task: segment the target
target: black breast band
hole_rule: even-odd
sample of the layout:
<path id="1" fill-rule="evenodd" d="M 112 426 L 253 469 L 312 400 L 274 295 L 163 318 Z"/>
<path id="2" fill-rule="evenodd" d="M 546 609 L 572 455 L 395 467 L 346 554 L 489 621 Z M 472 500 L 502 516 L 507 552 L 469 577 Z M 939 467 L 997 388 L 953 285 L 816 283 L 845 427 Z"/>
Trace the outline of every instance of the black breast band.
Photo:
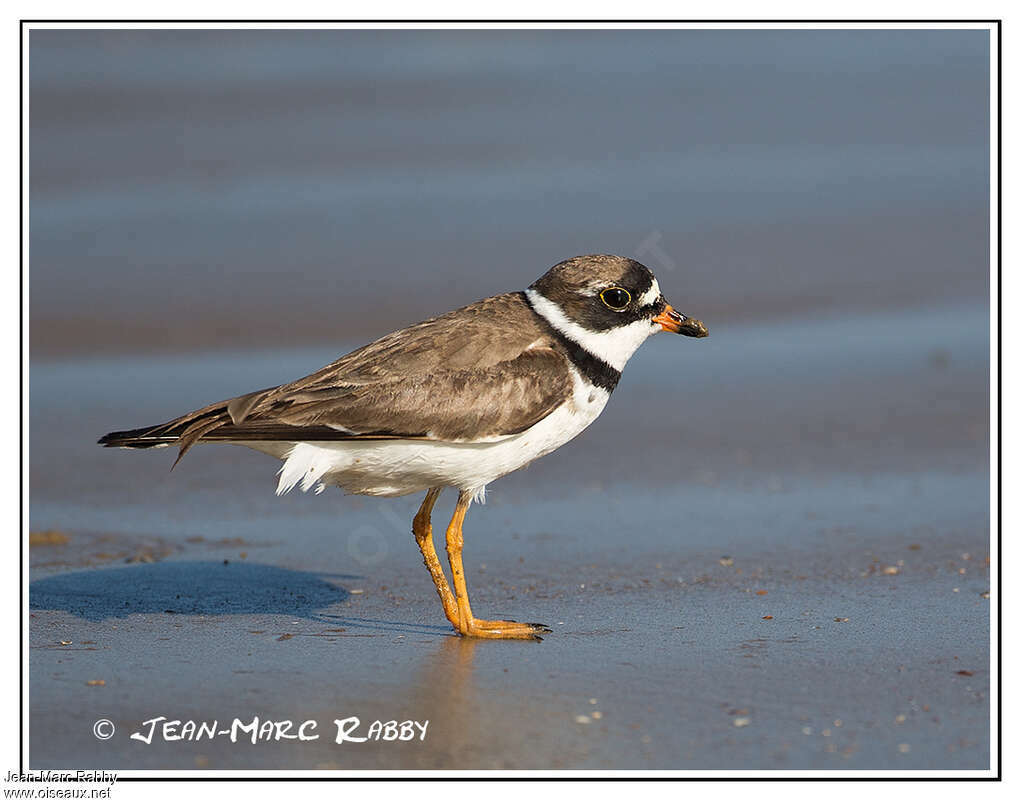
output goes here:
<path id="1" fill-rule="evenodd" d="M 611 393 L 621 378 L 621 372 L 591 352 L 556 328 L 532 307 L 527 296 L 523 293 L 523 300 L 534 313 L 536 317 L 565 350 L 572 364 L 586 380 L 595 386 L 603 389 Z"/>

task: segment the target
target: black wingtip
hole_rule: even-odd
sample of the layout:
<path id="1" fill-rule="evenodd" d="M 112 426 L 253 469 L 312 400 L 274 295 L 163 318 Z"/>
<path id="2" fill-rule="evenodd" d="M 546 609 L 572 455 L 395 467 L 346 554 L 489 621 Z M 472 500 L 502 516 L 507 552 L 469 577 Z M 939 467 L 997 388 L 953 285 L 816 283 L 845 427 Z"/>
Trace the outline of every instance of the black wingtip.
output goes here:
<path id="1" fill-rule="evenodd" d="M 110 432 L 98 439 L 97 444 L 107 447 L 114 447 L 119 445 L 126 435 L 124 432 Z"/>
<path id="2" fill-rule="evenodd" d="M 165 446 L 177 440 L 177 437 L 153 435 L 153 427 L 126 431 L 116 431 L 107 433 L 96 442 L 103 447 L 120 447 L 140 449 Z"/>

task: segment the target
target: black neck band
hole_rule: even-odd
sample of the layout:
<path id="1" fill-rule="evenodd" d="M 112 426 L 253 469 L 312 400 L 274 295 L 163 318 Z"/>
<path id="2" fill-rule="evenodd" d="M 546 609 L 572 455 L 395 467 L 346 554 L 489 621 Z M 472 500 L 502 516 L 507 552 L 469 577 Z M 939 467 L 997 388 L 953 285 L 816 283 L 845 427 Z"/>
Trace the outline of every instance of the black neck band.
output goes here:
<path id="1" fill-rule="evenodd" d="M 543 316 L 534 309 L 527 296 L 523 293 L 523 300 L 551 334 L 564 348 L 572 364 L 586 380 L 595 386 L 603 389 L 610 393 L 614 390 L 621 376 L 621 372 L 591 352 L 556 328 Z"/>

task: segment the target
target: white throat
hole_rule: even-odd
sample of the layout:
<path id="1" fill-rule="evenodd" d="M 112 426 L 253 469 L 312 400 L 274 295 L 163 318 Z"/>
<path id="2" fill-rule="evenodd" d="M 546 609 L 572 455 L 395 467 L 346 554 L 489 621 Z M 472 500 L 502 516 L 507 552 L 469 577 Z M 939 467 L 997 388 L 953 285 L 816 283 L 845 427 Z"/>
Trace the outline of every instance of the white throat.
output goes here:
<path id="1" fill-rule="evenodd" d="M 647 320 L 642 320 L 601 332 L 591 331 L 570 320 L 558 306 L 534 289 L 527 289 L 525 293 L 529 303 L 535 312 L 547 321 L 551 326 L 618 371 L 622 372 L 628 360 L 636 350 L 648 337 L 661 329 L 660 325 Z"/>

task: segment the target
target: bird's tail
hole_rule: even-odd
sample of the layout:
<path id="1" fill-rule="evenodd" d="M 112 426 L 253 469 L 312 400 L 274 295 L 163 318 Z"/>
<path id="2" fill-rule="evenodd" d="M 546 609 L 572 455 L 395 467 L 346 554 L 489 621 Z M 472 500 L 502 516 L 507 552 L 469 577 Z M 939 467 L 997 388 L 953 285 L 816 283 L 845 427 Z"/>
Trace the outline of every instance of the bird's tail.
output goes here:
<path id="1" fill-rule="evenodd" d="M 201 441 L 227 443 L 263 441 L 289 442 L 310 441 L 336 441 L 354 439 L 391 438 L 396 436 L 388 433 L 357 433 L 325 425 L 307 424 L 292 424 L 274 418 L 251 416 L 254 407 L 281 389 L 271 388 L 212 404 L 162 424 L 130 430 L 110 432 L 98 440 L 101 446 L 140 449 L 158 448 L 177 445 L 179 452 L 175 465 L 193 445 Z"/>
<path id="2" fill-rule="evenodd" d="M 211 431 L 231 423 L 231 418 L 225 402 L 219 402 L 162 424 L 132 430 L 111 432 L 99 439 L 98 443 L 105 447 L 114 447 L 140 449 L 168 447 L 173 444 L 179 446 L 179 453 L 174 465 L 184 456 L 188 449 Z"/>

